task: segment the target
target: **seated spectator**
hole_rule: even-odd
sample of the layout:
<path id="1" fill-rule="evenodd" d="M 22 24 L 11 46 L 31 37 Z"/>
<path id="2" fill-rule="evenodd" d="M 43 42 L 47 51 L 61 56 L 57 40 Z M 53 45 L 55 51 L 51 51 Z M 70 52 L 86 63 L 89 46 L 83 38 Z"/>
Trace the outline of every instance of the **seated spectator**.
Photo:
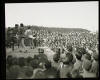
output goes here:
<path id="1" fill-rule="evenodd" d="M 54 54 L 53 58 L 52 67 L 56 68 L 58 70 L 60 63 L 59 64 L 60 59 L 60 55 L 56 53 L 57 54 Z"/>
<path id="2" fill-rule="evenodd" d="M 23 72 L 24 76 L 21 76 L 17 79 L 32 79 L 33 73 L 33 68 L 30 66 L 24 66 L 23 68 Z"/>
<path id="3" fill-rule="evenodd" d="M 39 62 L 44 62 L 44 64 L 47 60 L 48 62 L 48 57 L 44 54 L 44 50 L 42 49 L 38 49 L 39 53 L 39 55 L 37 55 Z"/>
<path id="4" fill-rule="evenodd" d="M 53 66 L 52 68 L 51 62 L 47 62 L 44 64 L 45 70 L 44 71 L 46 79 L 47 78 L 57 78 L 58 75 L 56 74 L 58 73 L 57 70 L 57 68 L 56 70 Z"/>
<path id="5" fill-rule="evenodd" d="M 87 53 L 86 49 L 84 48 L 77 47 L 76 50 L 77 52 L 83 55 Z"/>
<path id="6" fill-rule="evenodd" d="M 96 53 L 93 54 L 93 59 L 92 66 L 90 71 L 96 74 L 98 78 L 99 75 L 99 71 L 98 73 L 99 69 L 99 60 L 98 62 L 99 58 L 99 55 Z"/>
<path id="7" fill-rule="evenodd" d="M 56 54 L 53 55 L 53 58 L 54 62 L 58 63 L 59 59 L 60 59 L 60 55 L 56 53 Z"/>
<path id="8" fill-rule="evenodd" d="M 32 57 L 31 57 L 27 57 L 26 60 L 27 67 L 29 64 L 33 59 Z"/>
<path id="9" fill-rule="evenodd" d="M 60 78 L 57 70 L 53 67 L 50 68 L 44 71 L 46 78 Z"/>
<path id="10" fill-rule="evenodd" d="M 34 59 L 39 59 L 38 55 L 34 55 Z"/>
<path id="11" fill-rule="evenodd" d="M 38 79 L 42 78 L 46 78 L 44 71 L 46 70 L 46 69 L 45 65 L 50 62 L 45 63 L 47 62 L 43 63 L 45 62 L 40 62 L 39 65 L 40 66 L 34 69 L 34 73 L 33 78 Z M 49 66 L 50 67 L 52 66 L 48 65 L 47 68 Z"/>
<path id="12" fill-rule="evenodd" d="M 68 51 L 71 52 L 73 51 L 73 47 L 70 45 L 68 45 L 67 48 Z"/>
<path id="13" fill-rule="evenodd" d="M 94 60 L 97 61 L 99 60 L 99 54 L 95 52 L 93 55 L 92 55 Z"/>
<path id="14" fill-rule="evenodd" d="M 86 50 L 91 56 L 93 53 L 93 52 L 87 45 Z"/>
<path id="15" fill-rule="evenodd" d="M 18 60 L 18 65 L 21 67 L 25 66 L 25 62 L 26 62 L 24 57 L 20 57 Z"/>
<path id="16" fill-rule="evenodd" d="M 73 56 L 72 54 L 68 52 L 67 54 L 63 54 L 63 56 L 61 66 L 59 70 L 60 70 L 60 78 L 69 78 L 70 77 L 70 73 L 73 67 L 73 62 L 72 64 Z M 64 57 L 64 55 L 65 55 L 65 56 Z"/>
<path id="17" fill-rule="evenodd" d="M 52 62 L 48 61 L 47 62 L 46 61 L 44 65 L 46 69 L 48 69 L 52 67 L 51 63 Z"/>
<path id="18" fill-rule="evenodd" d="M 13 57 L 12 60 L 12 65 L 18 65 L 18 58 L 17 57 Z"/>
<path id="19" fill-rule="evenodd" d="M 83 78 L 80 74 L 78 69 L 73 69 L 71 73 L 71 78 Z"/>
<path id="20" fill-rule="evenodd" d="M 40 67 L 39 66 L 39 60 L 37 59 L 32 59 L 34 60 L 30 61 L 29 65 L 30 63 L 30 67 L 31 65 L 33 69 Z"/>
<path id="21" fill-rule="evenodd" d="M 81 54 L 77 52 L 75 55 L 76 59 L 76 62 L 74 64 L 74 69 L 78 69 L 80 73 L 81 71 L 82 73 L 82 64 L 81 57 L 82 59 L 82 54 Z"/>
<path id="22" fill-rule="evenodd" d="M 62 48 L 65 50 L 65 53 L 69 53 L 70 52 L 73 56 L 72 64 L 73 62 L 73 65 L 76 61 L 75 57 L 75 53 L 73 51 L 73 47 L 70 45 L 67 46 L 67 51 L 65 47 Z"/>
<path id="23" fill-rule="evenodd" d="M 13 59 L 12 55 L 8 55 L 6 61 L 6 65 L 7 63 L 9 67 L 12 66 L 12 59 Z"/>
<path id="24" fill-rule="evenodd" d="M 46 78 L 45 75 L 44 71 L 41 70 L 43 69 L 36 69 L 34 70 L 34 74 L 33 78 L 36 79 L 42 79 Z"/>
<path id="25" fill-rule="evenodd" d="M 82 56 L 82 60 L 83 62 L 88 60 L 91 61 L 93 61 L 91 59 L 91 55 L 88 53 L 87 53 Z"/>
<path id="26" fill-rule="evenodd" d="M 10 79 L 16 79 L 20 76 L 19 75 L 21 69 L 18 65 L 14 65 L 10 67 L 9 71 Z"/>
<path id="27" fill-rule="evenodd" d="M 82 74 L 83 78 L 95 78 L 96 76 L 94 73 L 90 72 L 92 64 L 92 62 L 88 60 L 87 60 L 83 62 L 83 73 Z"/>

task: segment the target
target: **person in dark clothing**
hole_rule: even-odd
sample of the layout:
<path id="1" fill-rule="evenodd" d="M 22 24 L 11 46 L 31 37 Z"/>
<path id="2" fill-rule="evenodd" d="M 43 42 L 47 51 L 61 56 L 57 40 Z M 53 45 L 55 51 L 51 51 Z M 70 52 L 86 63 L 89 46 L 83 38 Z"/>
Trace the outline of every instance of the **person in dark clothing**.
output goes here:
<path id="1" fill-rule="evenodd" d="M 99 77 L 99 71 L 98 73 L 99 69 L 99 53 L 98 55 L 95 51 L 93 55 L 93 60 L 91 70 L 90 71 L 96 74 L 97 77 Z"/>
<path id="2" fill-rule="evenodd" d="M 18 57 L 18 64 L 20 67 L 24 67 L 26 64 L 25 65 L 26 59 L 24 57 L 20 57 L 19 59 Z"/>
<path id="3" fill-rule="evenodd" d="M 8 68 L 10 68 L 12 66 L 13 56 L 12 55 L 8 55 L 6 60 L 6 64 L 8 64 Z"/>
<path id="4" fill-rule="evenodd" d="M 78 69 L 73 69 L 71 73 L 71 78 L 83 78 L 82 74 L 81 76 Z"/>
<path id="5" fill-rule="evenodd" d="M 18 35 L 17 37 L 18 34 L 18 26 L 16 26 L 12 28 L 8 28 L 7 35 L 7 39 L 8 43 L 14 52 L 14 46 L 17 45 L 18 41 L 17 42 L 18 38 L 17 39 Z"/>
<path id="6" fill-rule="evenodd" d="M 10 35 L 10 42 L 12 50 L 14 51 L 15 39 L 16 39 L 15 36 L 14 32 L 14 28 L 11 28 Z"/>
<path id="7" fill-rule="evenodd" d="M 32 60 L 31 60 L 29 64 L 30 64 L 30 67 L 31 65 L 33 69 L 35 69 L 39 67 L 39 60 L 38 59 L 34 59 Z"/>
<path id="8" fill-rule="evenodd" d="M 9 77 L 10 75 L 9 79 L 17 79 L 19 75 L 21 69 L 18 65 L 14 65 L 10 67 L 9 72 Z"/>
<path id="9" fill-rule="evenodd" d="M 23 69 L 23 73 L 24 77 L 22 78 L 21 79 L 31 79 L 31 78 L 33 75 L 33 68 L 30 66 L 24 66 Z M 20 79 L 20 77 L 18 78 Z"/>
<path id="10" fill-rule="evenodd" d="M 56 70 L 53 66 L 52 68 L 52 65 L 50 61 L 46 61 L 48 62 L 45 62 L 44 67 L 45 68 L 43 72 L 44 72 L 45 76 L 45 78 L 57 78 L 58 77 L 57 72 L 58 74 L 57 68 Z"/>
<path id="11" fill-rule="evenodd" d="M 23 25 L 20 25 L 19 32 L 18 31 L 19 37 L 19 41 L 20 47 L 25 48 L 24 40 L 25 36 L 24 34 L 25 30 Z"/>
<path id="12" fill-rule="evenodd" d="M 6 33 L 7 37 L 6 35 L 6 46 L 9 48 L 11 48 L 11 36 L 10 38 L 11 34 L 11 29 L 12 28 L 8 27 Z"/>
<path id="13" fill-rule="evenodd" d="M 73 68 L 73 61 L 72 63 L 73 59 L 73 55 L 69 52 L 67 53 L 65 53 L 61 55 L 61 59 L 62 57 L 59 69 L 60 71 L 60 78 L 70 78 L 70 73 Z"/>
<path id="14" fill-rule="evenodd" d="M 15 25 L 13 33 L 14 32 L 15 39 L 16 38 L 15 43 L 16 47 L 17 45 L 19 49 L 19 42 L 18 44 L 19 37 L 19 33 L 18 35 L 19 29 L 19 27 L 16 23 Z"/>
<path id="15" fill-rule="evenodd" d="M 14 50 L 14 45 L 15 41 L 14 32 L 14 28 L 8 28 L 7 33 L 7 44 L 11 49 L 12 47 L 13 52 Z"/>
<path id="16" fill-rule="evenodd" d="M 46 63 L 44 62 L 48 61 L 48 59 L 46 55 L 44 54 L 44 50 L 40 48 L 37 50 L 39 51 L 39 55 L 37 55 L 37 56 L 39 60 L 39 62 L 41 62 Z"/>

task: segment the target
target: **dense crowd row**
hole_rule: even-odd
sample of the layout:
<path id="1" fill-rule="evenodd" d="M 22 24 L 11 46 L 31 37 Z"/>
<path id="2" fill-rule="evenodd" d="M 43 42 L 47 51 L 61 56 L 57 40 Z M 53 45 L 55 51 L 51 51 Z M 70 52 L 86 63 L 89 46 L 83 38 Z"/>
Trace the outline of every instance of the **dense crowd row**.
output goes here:
<path id="1" fill-rule="evenodd" d="M 13 57 L 10 55 L 7 57 L 6 62 L 6 78 L 9 79 L 35 79 L 44 78 L 42 79 L 47 78 L 93 78 L 93 77 L 95 78 L 99 76 L 99 61 L 98 54 L 95 52 L 94 52 L 91 54 L 87 52 L 84 48 L 77 48 L 76 50 L 72 50 L 72 47 L 70 46 L 69 45 L 67 51 L 61 52 L 60 49 L 57 49 L 56 54 L 53 55 L 53 61 L 51 62 L 44 53 L 43 51 L 39 52 L 39 54 L 34 56 L 34 58 L 30 57 L 26 58 L 22 57 L 19 58 Z"/>
<path id="2" fill-rule="evenodd" d="M 98 77 L 99 75 L 99 61 L 98 44 L 98 36 L 97 34 L 93 34 L 89 32 L 71 32 L 67 33 L 55 32 L 51 32 L 44 30 L 33 30 L 33 36 L 37 38 L 33 41 L 34 43 L 34 47 L 43 46 L 45 45 L 46 46 L 50 47 L 56 54 L 53 55 L 53 61 L 48 60 L 47 56 L 45 55 L 43 50 L 39 50 L 39 55 L 35 55 L 33 59 L 32 57 L 24 58 L 25 57 L 18 58 L 10 56 L 7 57 L 6 66 L 6 78 L 9 79 L 26 79 L 43 78 L 81 78 L 94 77 Z M 8 38 L 6 38 L 8 42 L 7 44 L 8 47 L 10 44 L 9 42 L 20 43 L 20 37 L 18 41 L 15 41 L 19 38 L 15 38 L 12 42 L 12 39 L 13 38 L 14 39 L 14 36 L 19 35 L 25 39 L 24 33 L 25 31 L 24 26 L 22 30 L 21 28 L 19 33 L 18 28 L 19 27 L 14 27 L 17 29 L 10 29 L 14 31 L 12 31 L 11 35 L 8 35 L 9 31 L 8 29 L 7 36 Z M 12 35 L 13 34 L 15 35 Z"/>
<path id="3" fill-rule="evenodd" d="M 94 47 L 95 49 L 97 44 L 98 46 L 98 36 L 87 32 L 74 32 L 74 31 L 69 33 L 65 33 L 55 32 L 48 33 L 48 32 L 44 30 L 42 30 L 34 32 L 38 34 L 36 35 L 39 36 L 41 41 L 44 39 L 45 42 L 47 46 L 48 46 L 54 49 L 54 48 L 58 47 L 62 47 L 62 46 L 66 47 L 66 45 L 78 46 L 82 47 L 81 46 L 87 47 L 85 46 L 89 46 L 94 49 Z M 37 42 L 39 40 L 37 37 Z"/>
<path id="4" fill-rule="evenodd" d="M 73 32 L 75 31 L 63 33 L 59 32 L 52 32 L 45 30 L 32 30 L 34 38 L 35 36 L 36 38 L 34 41 L 34 45 L 35 47 L 39 46 L 43 46 L 43 42 L 45 42 L 46 45 L 52 49 L 54 49 L 58 47 L 62 47 L 62 46 L 66 47 L 66 45 L 72 45 L 74 48 L 74 46 L 78 46 L 83 47 L 81 46 L 85 47 L 89 46 L 92 48 L 90 49 L 95 49 L 97 47 L 99 39 L 98 38 L 98 33 L 95 34 L 88 32 L 83 31 L 85 32 Z M 25 32 L 25 29 L 26 31 L 27 27 L 17 27 L 19 26 L 12 28 L 10 27 L 7 29 L 6 34 L 6 43 L 7 41 L 6 45 L 8 46 L 11 45 L 11 41 L 12 42 L 20 44 L 21 37 L 22 37 Z M 17 33 L 17 38 L 14 38 L 14 35 L 15 37 Z M 26 41 L 26 45 L 27 43 L 29 41 Z M 26 40 L 25 38 L 24 40 Z"/>

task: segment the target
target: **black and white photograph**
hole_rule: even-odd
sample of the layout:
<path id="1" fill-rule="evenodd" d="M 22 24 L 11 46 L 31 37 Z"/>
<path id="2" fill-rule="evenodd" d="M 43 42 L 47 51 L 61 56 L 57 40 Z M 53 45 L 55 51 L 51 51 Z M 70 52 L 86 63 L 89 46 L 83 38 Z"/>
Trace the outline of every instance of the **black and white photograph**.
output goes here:
<path id="1" fill-rule="evenodd" d="M 78 2 L 55 2 L 25 3 L 5 3 L 5 38 L 6 58 L 6 79 L 41 79 L 62 78 L 98 78 L 99 76 L 99 1 L 85 1 L 81 2 L 76 1 Z"/>

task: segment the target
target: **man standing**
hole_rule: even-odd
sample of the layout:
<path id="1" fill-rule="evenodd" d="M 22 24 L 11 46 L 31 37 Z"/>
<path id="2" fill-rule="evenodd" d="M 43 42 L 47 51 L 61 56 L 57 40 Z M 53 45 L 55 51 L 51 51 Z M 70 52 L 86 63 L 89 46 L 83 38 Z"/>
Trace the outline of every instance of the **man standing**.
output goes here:
<path id="1" fill-rule="evenodd" d="M 19 36 L 18 34 L 19 28 L 18 24 L 15 24 L 15 26 L 13 30 L 13 32 L 15 40 L 15 45 L 18 46 L 19 49 L 19 42 L 18 44 Z"/>
<path id="2" fill-rule="evenodd" d="M 33 35 L 30 25 L 26 31 L 25 30 L 25 35 L 28 39 L 29 43 L 29 45 L 31 49 L 34 48 L 34 44 L 33 39 L 34 41 L 35 37 L 33 37 Z"/>
<path id="3" fill-rule="evenodd" d="M 11 27 L 9 27 L 7 28 L 6 37 L 6 44 L 8 48 L 11 48 Z"/>
<path id="4" fill-rule="evenodd" d="M 16 40 L 14 30 L 14 28 L 11 28 L 10 30 L 9 37 L 10 41 L 9 39 L 10 45 L 10 46 L 12 49 L 13 52 L 14 50 L 15 42 Z"/>
<path id="5" fill-rule="evenodd" d="M 24 39 L 25 37 L 24 33 L 25 31 L 24 26 L 21 22 L 19 30 L 19 45 L 23 48 L 25 48 L 26 47 L 24 43 Z"/>

